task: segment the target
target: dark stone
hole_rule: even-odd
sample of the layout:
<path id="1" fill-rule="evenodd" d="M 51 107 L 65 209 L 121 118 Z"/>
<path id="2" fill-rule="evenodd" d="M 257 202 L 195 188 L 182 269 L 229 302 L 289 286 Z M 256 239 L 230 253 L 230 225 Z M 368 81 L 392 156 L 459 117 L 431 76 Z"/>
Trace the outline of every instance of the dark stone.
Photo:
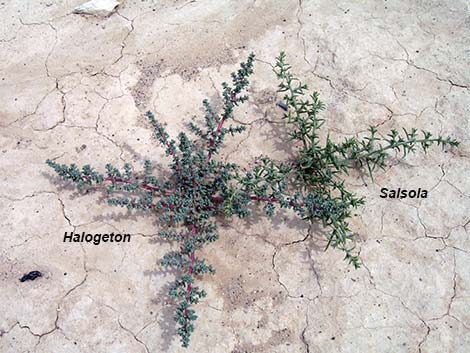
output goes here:
<path id="1" fill-rule="evenodd" d="M 32 271 L 28 273 L 23 275 L 20 279 L 20 282 L 31 281 L 32 281 L 38 278 L 43 276 L 41 272 L 37 271 Z"/>

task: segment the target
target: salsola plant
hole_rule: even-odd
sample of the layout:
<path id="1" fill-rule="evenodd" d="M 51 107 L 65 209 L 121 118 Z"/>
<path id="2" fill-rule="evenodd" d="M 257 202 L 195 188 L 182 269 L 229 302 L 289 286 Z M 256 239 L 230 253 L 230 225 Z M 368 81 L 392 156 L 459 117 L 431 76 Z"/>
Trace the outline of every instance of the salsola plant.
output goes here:
<path id="1" fill-rule="evenodd" d="M 249 98 L 245 95 L 249 76 L 253 73 L 254 55 L 250 55 L 231 76 L 231 84 L 222 83 L 223 106 L 218 113 L 207 100 L 202 101 L 205 114 L 203 122 L 189 122 L 188 127 L 190 134 L 181 131 L 176 139 L 171 138 L 165 128 L 150 111 L 146 115 L 157 139 L 171 159 L 169 166 L 171 177 L 163 179 L 154 176 L 151 161 L 145 160 L 143 172 L 137 173 L 126 163 L 121 170 L 108 164 L 104 175 L 87 165 L 80 168 L 73 164 L 63 165 L 51 160 L 46 161 L 62 178 L 76 183 L 79 188 L 106 183 L 110 204 L 150 212 L 158 217 L 163 229 L 158 234 L 163 238 L 179 244 L 179 251 L 170 251 L 163 257 L 161 264 L 178 270 L 178 276 L 168 292 L 176 303 L 175 316 L 182 345 L 187 348 L 197 317 L 194 307 L 207 293 L 196 285 L 196 280 L 206 273 L 213 274 L 214 268 L 196 254 L 205 244 L 218 239 L 217 217 L 249 217 L 252 207 L 261 205 L 268 216 L 272 216 L 277 208 L 291 209 L 303 220 L 310 222 L 321 222 L 327 231 L 328 245 L 344 251 L 346 260 L 357 268 L 361 264 L 354 249 L 355 237 L 347 222 L 352 210 L 365 202 L 357 196 L 347 190 L 340 176 L 351 168 L 364 167 L 372 174 L 376 168 L 385 168 L 389 151 L 401 151 L 405 155 L 419 147 L 425 150 L 435 143 L 444 146 L 455 146 L 459 143 L 451 138 L 439 136 L 435 138 L 425 131 L 420 138 L 416 129 L 401 134 L 394 130 L 385 138 L 380 138 L 372 126 L 369 135 L 362 138 L 349 138 L 335 144 L 328 136 L 322 144 L 320 130 L 324 120 L 317 115 L 324 107 L 316 91 L 309 95 L 307 86 L 291 74 L 291 67 L 285 63 L 285 54 L 281 52 L 273 69 L 280 81 L 279 90 L 283 95 L 284 118 L 291 140 L 299 149 L 295 159 L 277 161 L 265 156 L 258 158 L 252 170 L 244 169 L 236 164 L 215 159 L 226 137 L 244 131 L 244 126 L 235 124 L 233 119 L 234 109 Z"/>

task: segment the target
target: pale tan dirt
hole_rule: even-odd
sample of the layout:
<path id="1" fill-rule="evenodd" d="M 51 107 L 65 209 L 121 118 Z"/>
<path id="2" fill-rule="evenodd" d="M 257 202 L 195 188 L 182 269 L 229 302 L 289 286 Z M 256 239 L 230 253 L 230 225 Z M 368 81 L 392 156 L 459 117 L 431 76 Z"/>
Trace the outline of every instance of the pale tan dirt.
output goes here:
<path id="1" fill-rule="evenodd" d="M 470 22 L 468 2 L 462 1 L 224 1 L 127 1 L 107 19 L 70 14 L 79 1 L 4 1 L 0 2 L 0 171 L 1 175 L 0 238 L 0 352 L 116 352 L 307 353 L 325 352 L 470 353 L 470 242 L 468 232 L 470 202 L 469 93 L 470 81 Z M 160 227 L 152 217 L 109 207 L 99 192 L 82 195 L 58 182 L 44 162 L 48 157 L 64 163 L 91 164 L 103 171 L 106 163 L 136 162 L 146 157 L 163 167 L 167 161 L 152 136 L 142 112 L 150 108 L 174 136 L 190 118 L 202 116 L 201 100 L 208 96 L 215 104 L 220 104 L 219 85 L 252 50 L 257 56 L 250 102 L 237 112 L 237 120 L 247 125 L 247 133 L 230 141 L 221 156 L 247 166 L 260 153 L 283 159 L 291 153 L 276 103 L 275 80 L 269 65 L 281 49 L 286 51 L 295 71 L 327 102 L 325 132 L 339 138 L 362 133 L 372 123 L 384 134 L 391 128 L 415 126 L 461 139 L 462 147 L 446 153 L 435 147 L 427 154 L 420 153 L 377 174 L 374 182 L 357 174 L 346 179 L 354 191 L 368 199 L 351 224 L 360 235 L 359 247 L 364 266 L 356 271 L 346 264 L 338 251 L 324 251 L 321 229 L 312 229 L 286 213 L 271 220 L 255 217 L 245 222 L 233 220 L 221 227 L 221 239 L 204 250 L 207 258 L 217 269 L 217 274 L 200 282 L 210 295 L 197 308 L 200 315 L 190 348 L 183 350 L 175 336 L 172 307 L 165 293 L 175 274 L 160 269 L 158 261 L 171 246 L 154 237 Z M 127 232 L 133 236 L 129 244 L 82 245 L 62 243 L 64 231 Z M 424 200 L 387 200 L 379 198 L 380 187 L 428 188 L 430 196 Z M 18 278 L 32 270 L 41 270 L 45 276 L 32 282 L 19 283 Z"/>

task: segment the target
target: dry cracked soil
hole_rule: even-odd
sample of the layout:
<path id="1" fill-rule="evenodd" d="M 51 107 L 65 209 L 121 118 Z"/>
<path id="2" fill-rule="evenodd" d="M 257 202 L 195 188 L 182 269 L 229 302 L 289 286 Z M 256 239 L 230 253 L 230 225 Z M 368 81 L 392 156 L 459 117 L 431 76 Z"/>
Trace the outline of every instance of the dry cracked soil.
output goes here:
<path id="1" fill-rule="evenodd" d="M 153 352 L 269 353 L 366 352 L 377 353 L 470 353 L 470 242 L 469 237 L 470 183 L 469 112 L 470 100 L 470 18 L 468 1 L 342 1 L 194 0 L 124 1 L 112 15 L 101 17 L 72 14 L 78 0 L 6 1 L 0 2 L 0 200 L 0 353 Z M 280 109 L 276 107 L 276 82 L 270 65 L 281 50 L 286 51 L 295 72 L 320 94 L 328 108 L 322 113 L 327 122 L 323 132 L 341 138 L 363 133 L 372 124 L 383 134 L 393 128 L 414 126 L 455 137 L 462 142 L 460 148 L 445 152 L 435 147 L 426 154 L 420 152 L 378 173 L 373 181 L 358 174 L 346 178 L 349 187 L 367 200 L 350 223 L 358 234 L 362 269 L 356 270 L 343 261 L 341 252 L 324 249 L 321 231 L 309 228 L 286 213 L 271 219 L 232 220 L 221 227 L 221 239 L 204 251 L 218 273 L 199 282 L 209 296 L 197 306 L 200 317 L 189 349 L 180 348 L 172 319 L 173 305 L 164 294 L 175 275 L 159 268 L 159 260 L 171 245 L 157 239 L 158 224 L 150 217 L 108 206 L 100 193 L 79 194 L 67 185 L 60 185 L 44 162 L 48 157 L 62 163 L 92 164 L 102 171 L 106 163 L 137 163 L 146 157 L 164 165 L 165 159 L 142 114 L 150 108 L 174 136 L 194 116 L 202 118 L 201 102 L 205 97 L 220 103 L 220 85 L 251 51 L 257 55 L 249 102 L 236 113 L 236 119 L 248 127 L 245 134 L 228 141 L 220 158 L 248 166 L 257 155 L 266 154 L 281 159 L 288 154 Z M 99 233 L 119 232 L 132 234 L 130 243 L 94 245 L 62 242 L 64 231 Z M 380 199 L 380 188 L 424 188 L 430 192 L 426 199 Z M 19 282 L 19 278 L 33 269 L 44 275 L 33 281 Z"/>

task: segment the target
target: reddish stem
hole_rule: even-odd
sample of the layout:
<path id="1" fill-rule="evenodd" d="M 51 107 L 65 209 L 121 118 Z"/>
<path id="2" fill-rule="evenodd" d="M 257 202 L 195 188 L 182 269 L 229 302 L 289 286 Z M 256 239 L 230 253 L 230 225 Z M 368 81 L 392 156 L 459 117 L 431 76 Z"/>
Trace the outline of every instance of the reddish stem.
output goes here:
<path id="1" fill-rule="evenodd" d="M 195 263 L 195 251 L 192 251 L 190 255 L 190 261 L 191 259 L 190 265 L 188 269 L 188 273 L 191 274 L 193 273 L 193 267 Z M 191 283 L 188 283 L 187 286 L 186 291 L 187 289 L 187 298 L 188 302 L 189 302 L 191 294 L 191 290 L 192 288 Z M 191 226 L 191 233 L 190 235 L 191 237 L 195 237 L 196 233 L 196 227 L 193 223 Z M 187 309 L 185 309 L 185 315 L 187 315 Z"/>
<path id="2" fill-rule="evenodd" d="M 249 197 L 251 198 L 250 199 L 254 201 L 262 201 L 275 202 L 279 202 L 279 199 L 272 197 L 258 197 L 253 195 Z M 292 206 L 301 206 L 301 204 L 300 203 L 296 203 L 292 201 L 289 201 L 289 204 Z"/>
<path id="3" fill-rule="evenodd" d="M 254 201 L 273 202 L 279 202 L 279 199 L 272 197 L 260 197 L 253 195 L 249 198 Z M 123 180 L 118 177 L 106 177 L 104 180 L 106 181 L 121 182 L 129 184 L 133 184 L 133 181 L 127 180 Z M 140 187 L 147 190 L 157 191 L 161 190 L 158 188 L 141 182 Z M 212 201 L 216 203 L 222 203 L 224 200 L 224 198 L 219 196 L 212 197 Z M 301 204 L 292 201 L 288 201 L 291 206 L 300 206 Z M 164 193 L 168 195 L 172 194 L 176 191 L 172 190 L 168 190 Z M 153 207 L 157 206 L 154 204 L 149 204 L 146 206 Z M 83 176 L 84 179 L 89 179 L 89 176 Z M 210 154 L 207 156 L 210 157 Z M 172 208 L 175 206 L 171 206 Z M 220 121 L 219 124 L 220 126 Z"/>
<path id="4" fill-rule="evenodd" d="M 212 139 L 209 146 L 209 151 L 207 156 L 206 163 L 209 162 L 212 156 L 212 152 L 210 150 L 214 147 L 217 135 L 219 134 L 223 125 L 225 121 L 226 116 L 222 116 L 218 123 L 217 127 L 216 127 L 214 139 Z M 231 104 L 234 104 L 236 100 L 236 96 L 233 92 L 230 99 Z"/>
<path id="5" fill-rule="evenodd" d="M 123 183 L 130 184 L 134 183 L 134 181 L 128 180 L 123 180 L 122 178 L 116 177 L 108 177 L 104 178 L 104 181 L 121 182 Z M 156 187 L 143 183 L 142 183 L 138 185 L 140 186 L 140 187 L 147 190 L 157 191 L 161 190 L 157 187 Z M 82 176 L 83 179 L 88 180 L 92 177 L 84 175 L 86 176 Z"/>
<path id="6" fill-rule="evenodd" d="M 120 182 L 122 182 L 128 184 L 132 184 L 133 182 L 134 181 L 126 180 L 122 180 L 121 178 L 117 177 L 107 177 L 103 180 L 107 181 Z M 140 187 L 147 190 L 157 191 L 161 190 L 158 188 L 141 182 Z"/>
<path id="7" fill-rule="evenodd" d="M 279 199 L 272 197 L 259 197 L 251 194 L 250 199 L 253 201 L 273 202 L 279 202 Z M 225 199 L 219 196 L 215 196 L 211 199 L 215 202 L 218 203 L 222 203 L 224 200 Z M 292 201 L 288 201 L 291 206 L 300 206 L 303 204 L 299 203 L 296 203 Z"/>
<path id="8" fill-rule="evenodd" d="M 218 124 L 215 131 L 215 135 L 213 139 L 211 141 L 209 147 L 209 151 L 207 156 L 206 163 L 210 161 L 212 155 L 211 150 L 214 146 L 215 144 L 215 140 L 220 132 L 221 129 L 225 121 L 225 117 L 223 116 L 222 116 L 218 123 Z"/>
<path id="9" fill-rule="evenodd" d="M 171 156 L 174 157 L 176 156 L 176 151 L 172 149 L 170 144 L 166 138 L 162 135 L 160 135 L 160 139 L 161 141 L 165 141 L 164 144 L 167 148 Z M 182 169 L 180 164 L 177 160 L 176 162 L 176 166 L 179 172 L 180 171 L 181 173 Z"/>

